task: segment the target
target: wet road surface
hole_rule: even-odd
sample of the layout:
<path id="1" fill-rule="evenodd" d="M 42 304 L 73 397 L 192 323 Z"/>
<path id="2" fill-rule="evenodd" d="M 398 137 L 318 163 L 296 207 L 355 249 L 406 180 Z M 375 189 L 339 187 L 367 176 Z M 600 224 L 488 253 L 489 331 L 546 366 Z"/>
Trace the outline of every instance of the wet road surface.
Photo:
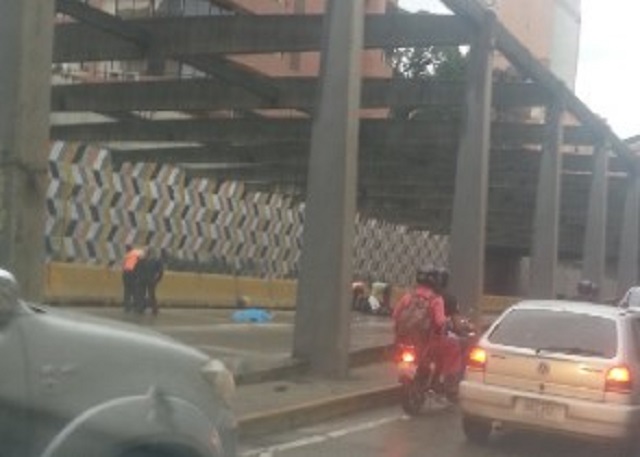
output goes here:
<path id="1" fill-rule="evenodd" d="M 613 455 L 611 447 L 595 443 L 580 442 L 569 438 L 522 432 L 496 432 L 486 446 L 475 445 L 467 442 L 461 430 L 459 413 L 454 409 L 445 410 L 409 419 L 400 412 L 398 407 L 368 413 L 313 427 L 298 430 L 277 436 L 250 440 L 241 444 L 240 457 L 462 457 L 602 457 Z"/>

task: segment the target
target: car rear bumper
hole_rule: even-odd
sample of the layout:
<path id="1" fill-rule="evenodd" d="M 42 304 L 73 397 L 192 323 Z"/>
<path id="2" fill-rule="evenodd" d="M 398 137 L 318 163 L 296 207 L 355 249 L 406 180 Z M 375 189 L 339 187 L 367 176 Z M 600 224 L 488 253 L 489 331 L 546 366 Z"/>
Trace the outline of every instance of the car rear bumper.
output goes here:
<path id="1" fill-rule="evenodd" d="M 640 406 L 634 405 L 612 404 L 565 398 L 518 391 L 512 389 L 466 380 L 460 385 L 460 402 L 462 411 L 466 415 L 498 421 L 508 427 L 527 428 L 557 433 L 562 433 L 606 440 L 616 440 L 628 438 L 640 422 Z M 559 405 L 564 412 L 561 417 L 553 420 L 523 414 L 516 406 L 516 402 L 524 399 Z"/>

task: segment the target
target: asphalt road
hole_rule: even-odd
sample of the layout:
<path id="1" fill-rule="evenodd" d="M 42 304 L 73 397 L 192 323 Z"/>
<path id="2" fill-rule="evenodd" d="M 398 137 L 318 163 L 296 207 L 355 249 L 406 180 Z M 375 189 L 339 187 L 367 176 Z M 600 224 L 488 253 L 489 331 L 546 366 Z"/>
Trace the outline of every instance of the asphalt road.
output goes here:
<path id="1" fill-rule="evenodd" d="M 311 428 L 307 428 L 272 437 L 250 440 L 241 444 L 240 457 L 450 457 L 604 457 L 610 455 L 611 449 L 599 444 L 580 442 L 567 438 L 519 432 L 497 432 L 485 447 L 467 443 L 460 427 L 460 414 L 455 410 L 446 410 L 410 419 L 400 413 L 399 407 L 369 413 Z"/>

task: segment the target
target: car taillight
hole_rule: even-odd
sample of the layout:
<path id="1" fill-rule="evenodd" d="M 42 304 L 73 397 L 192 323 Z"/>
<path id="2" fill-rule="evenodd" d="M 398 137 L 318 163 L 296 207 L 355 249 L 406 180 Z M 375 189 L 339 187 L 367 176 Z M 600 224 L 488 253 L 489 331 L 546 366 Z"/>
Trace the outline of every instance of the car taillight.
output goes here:
<path id="1" fill-rule="evenodd" d="M 482 348 L 478 347 L 474 347 L 470 352 L 467 362 L 467 367 L 472 370 L 484 371 L 486 365 L 487 359 L 487 352 Z"/>
<path id="2" fill-rule="evenodd" d="M 625 366 L 617 366 L 608 370 L 606 378 L 605 390 L 609 392 L 626 393 L 631 392 L 632 382 L 632 377 L 629 369 Z"/>
<path id="3" fill-rule="evenodd" d="M 406 350 L 402 352 L 401 357 L 402 362 L 407 363 L 414 363 L 416 360 L 416 356 L 414 351 Z"/>

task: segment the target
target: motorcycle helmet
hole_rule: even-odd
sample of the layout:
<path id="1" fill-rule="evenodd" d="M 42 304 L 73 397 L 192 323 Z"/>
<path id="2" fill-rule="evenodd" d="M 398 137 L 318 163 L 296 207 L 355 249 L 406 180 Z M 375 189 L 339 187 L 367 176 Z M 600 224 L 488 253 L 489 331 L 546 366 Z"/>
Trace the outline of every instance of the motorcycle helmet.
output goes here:
<path id="1" fill-rule="evenodd" d="M 419 268 L 416 273 L 416 283 L 436 290 L 439 286 L 440 280 L 438 271 L 434 266 L 428 265 Z"/>

